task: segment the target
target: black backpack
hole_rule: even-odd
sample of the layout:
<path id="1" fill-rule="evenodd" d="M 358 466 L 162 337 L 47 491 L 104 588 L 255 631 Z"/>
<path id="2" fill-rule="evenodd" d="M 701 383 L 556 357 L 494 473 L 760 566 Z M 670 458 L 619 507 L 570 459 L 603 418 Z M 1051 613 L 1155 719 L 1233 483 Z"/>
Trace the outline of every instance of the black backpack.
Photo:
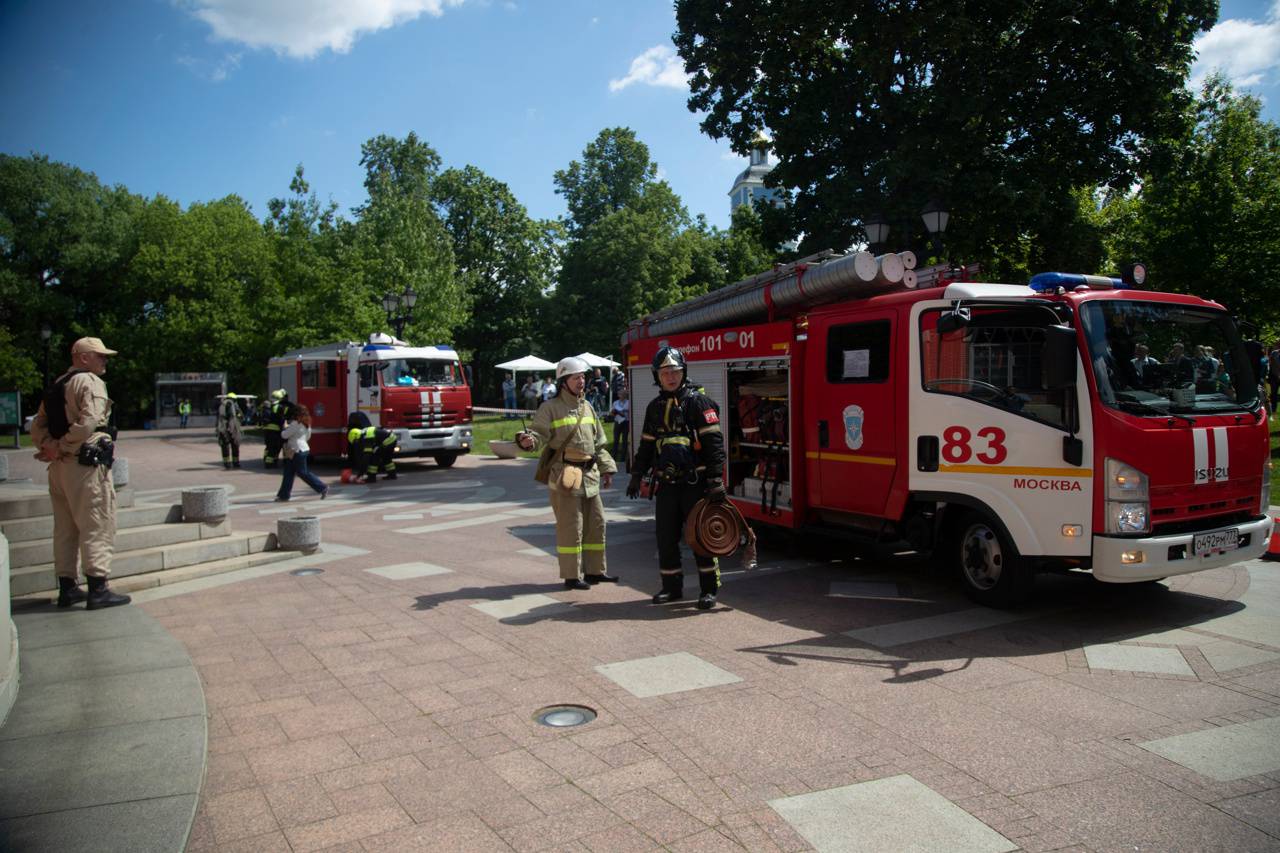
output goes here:
<path id="1" fill-rule="evenodd" d="M 83 370 L 71 370 L 59 378 L 44 391 L 42 399 L 49 434 L 56 439 L 62 439 L 69 430 L 70 424 L 66 413 L 65 394 L 65 387 L 70 378 L 79 373 L 88 372 Z"/>

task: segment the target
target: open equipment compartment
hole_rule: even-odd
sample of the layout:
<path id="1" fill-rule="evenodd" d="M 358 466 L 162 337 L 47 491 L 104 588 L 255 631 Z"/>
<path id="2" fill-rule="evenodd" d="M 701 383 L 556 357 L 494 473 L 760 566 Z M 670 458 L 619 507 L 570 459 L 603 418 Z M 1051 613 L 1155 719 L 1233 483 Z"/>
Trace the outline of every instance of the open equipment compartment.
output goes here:
<path id="1" fill-rule="evenodd" d="M 790 387 L 790 360 L 786 358 L 749 359 L 727 363 L 727 420 L 729 425 L 726 448 L 728 473 L 727 489 L 748 515 L 777 519 L 783 512 L 792 512 L 791 477 L 792 466 L 791 443 L 792 411 Z"/>

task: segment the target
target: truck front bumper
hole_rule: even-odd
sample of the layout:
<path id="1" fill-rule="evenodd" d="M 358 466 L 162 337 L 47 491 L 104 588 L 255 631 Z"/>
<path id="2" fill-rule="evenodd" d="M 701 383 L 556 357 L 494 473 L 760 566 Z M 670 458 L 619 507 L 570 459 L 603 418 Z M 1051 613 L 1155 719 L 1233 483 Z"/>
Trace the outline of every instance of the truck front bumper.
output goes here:
<path id="1" fill-rule="evenodd" d="M 1195 533 L 1139 538 L 1118 538 L 1095 535 L 1093 540 L 1092 571 L 1097 580 L 1114 583 L 1126 583 L 1147 581 L 1229 565 L 1260 557 L 1267 549 L 1273 526 L 1272 518 L 1265 517 L 1230 527 L 1238 530 L 1240 545 L 1234 550 L 1197 557 L 1194 546 Z M 1212 529 L 1199 532 L 1209 533 Z"/>
<path id="2" fill-rule="evenodd" d="M 473 446 L 472 429 L 470 425 L 447 428 L 399 428 L 395 430 L 400 454 L 414 454 L 435 451 L 455 451 L 461 453 L 468 453 Z"/>

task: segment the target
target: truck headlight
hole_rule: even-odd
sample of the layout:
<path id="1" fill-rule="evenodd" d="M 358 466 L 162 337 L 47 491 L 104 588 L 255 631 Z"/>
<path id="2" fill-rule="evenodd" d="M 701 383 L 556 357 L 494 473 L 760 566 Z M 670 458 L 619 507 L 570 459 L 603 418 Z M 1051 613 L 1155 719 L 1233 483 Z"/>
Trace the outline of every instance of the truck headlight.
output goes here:
<path id="1" fill-rule="evenodd" d="M 1148 477 L 1135 467 L 1116 459 L 1106 458 L 1105 463 L 1106 491 L 1105 519 L 1107 532 L 1114 534 L 1134 534 L 1150 532 L 1150 511 Z"/>

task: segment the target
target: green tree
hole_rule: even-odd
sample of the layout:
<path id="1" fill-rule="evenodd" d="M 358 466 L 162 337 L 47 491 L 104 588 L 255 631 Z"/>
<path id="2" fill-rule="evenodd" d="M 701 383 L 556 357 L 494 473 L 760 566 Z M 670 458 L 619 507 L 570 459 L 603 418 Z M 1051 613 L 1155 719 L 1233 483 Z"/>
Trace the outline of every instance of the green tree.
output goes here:
<path id="1" fill-rule="evenodd" d="M 689 109 L 707 113 L 701 128 L 746 155 L 760 129 L 770 129 L 778 164 L 766 181 L 787 191 L 791 202 L 783 217 L 769 217 L 773 242 L 804 232 L 801 250 L 848 246 L 860 237 L 860 217 L 879 210 L 921 246 L 920 210 L 931 197 L 940 197 L 953 213 L 947 243 L 960 256 L 979 260 L 1026 240 L 1049 262 L 1064 221 L 1078 214 L 1073 195 L 1080 186 L 1129 187 L 1152 140 L 1176 136 L 1182 126 L 1193 37 L 1216 21 L 1217 0 L 1185 0 L 1176 4 L 1057 0 L 850 4 L 833 0 L 798 0 L 727 6 L 720 0 L 677 0 L 676 46 L 692 76 Z"/>
<path id="2" fill-rule="evenodd" d="M 581 161 L 575 160 L 565 169 L 556 171 L 554 177 L 557 193 L 564 196 L 569 213 L 568 220 L 569 234 L 574 235 L 610 214 L 622 209 L 642 206 L 648 188 L 656 183 L 657 165 L 650 160 L 648 147 L 638 140 L 632 129 L 619 127 L 602 130 L 595 140 L 587 145 Z"/>
<path id="3" fill-rule="evenodd" d="M 539 320 L 557 263 L 556 224 L 531 219 L 506 185 L 472 166 L 442 172 L 433 184 L 434 199 L 452 243 L 457 278 L 464 288 L 471 311 L 456 332 L 455 344 L 470 356 L 474 367 L 473 383 L 487 395 L 496 395 L 501 381 L 492 365 L 532 351 L 540 340 Z"/>
<path id="4" fill-rule="evenodd" d="M 565 195 L 570 211 L 569 232 L 557 285 L 546 319 L 548 351 L 561 356 L 588 350 L 601 354 L 618 353 L 620 339 L 629 321 L 658 308 L 700 293 L 723 282 L 724 270 L 715 261 L 715 244 L 702 221 L 695 227 L 681 201 L 665 181 L 656 180 L 657 165 L 650 160 L 648 148 L 626 128 L 605 129 L 585 150 L 583 161 L 556 173 L 557 192 Z M 609 176 L 619 180 L 589 179 L 588 175 Z"/>
<path id="5" fill-rule="evenodd" d="M 1192 293 L 1219 301 L 1239 317 L 1247 318 L 1263 329 L 1280 330 L 1280 288 L 1274 281 L 1280 259 L 1280 126 L 1260 118 L 1260 103 L 1255 97 L 1235 93 L 1229 83 L 1219 76 L 1207 80 L 1195 108 L 1196 124 L 1191 135 L 1169 147 L 1166 170 L 1144 179 L 1136 204 L 1136 216 L 1121 208 L 1111 212 L 1114 220 L 1129 225 L 1117 262 L 1146 258 L 1154 287 Z"/>
<path id="6" fill-rule="evenodd" d="M 0 318 L 11 336 L 0 341 L 0 384 L 32 394 L 39 387 L 44 351 L 39 331 L 43 324 L 50 326 L 50 371 L 55 374 L 65 367 L 69 344 L 85 333 L 104 337 L 128 308 L 129 296 L 125 273 L 137 245 L 132 222 L 143 202 L 122 187 L 103 187 L 93 174 L 36 154 L 28 158 L 0 155 Z"/>
<path id="7" fill-rule="evenodd" d="M 360 254 L 353 249 L 354 229 L 337 215 L 337 204 L 321 205 L 305 178 L 303 167 L 299 164 L 290 183 L 290 197 L 272 199 L 268 204 L 269 216 L 264 225 L 273 245 L 275 286 L 264 290 L 257 300 L 263 315 L 272 319 L 266 330 L 274 355 L 294 348 L 341 339 L 362 338 L 382 324 L 381 295 L 366 287 Z"/>
<path id="8" fill-rule="evenodd" d="M 742 204 L 734 208 L 731 215 L 731 224 L 729 230 L 720 235 L 720 245 L 717 251 L 717 257 L 724 270 L 725 283 L 733 283 L 769 269 L 778 261 L 777 253 L 769 248 L 769 242 L 766 236 L 764 221 L 753 205 Z"/>
<path id="9" fill-rule="evenodd" d="M 417 293 L 417 303 L 404 335 L 412 341 L 438 343 L 452 341 L 454 329 L 464 321 L 467 308 L 465 291 L 454 275 L 454 264 L 449 236 L 433 204 L 432 189 L 441 161 L 435 151 L 411 132 L 401 141 L 381 134 L 363 144 L 361 164 L 366 170 L 365 186 L 370 200 L 357 210 L 358 220 L 355 232 L 355 246 L 362 260 L 366 292 L 377 295 L 410 287 Z"/>

